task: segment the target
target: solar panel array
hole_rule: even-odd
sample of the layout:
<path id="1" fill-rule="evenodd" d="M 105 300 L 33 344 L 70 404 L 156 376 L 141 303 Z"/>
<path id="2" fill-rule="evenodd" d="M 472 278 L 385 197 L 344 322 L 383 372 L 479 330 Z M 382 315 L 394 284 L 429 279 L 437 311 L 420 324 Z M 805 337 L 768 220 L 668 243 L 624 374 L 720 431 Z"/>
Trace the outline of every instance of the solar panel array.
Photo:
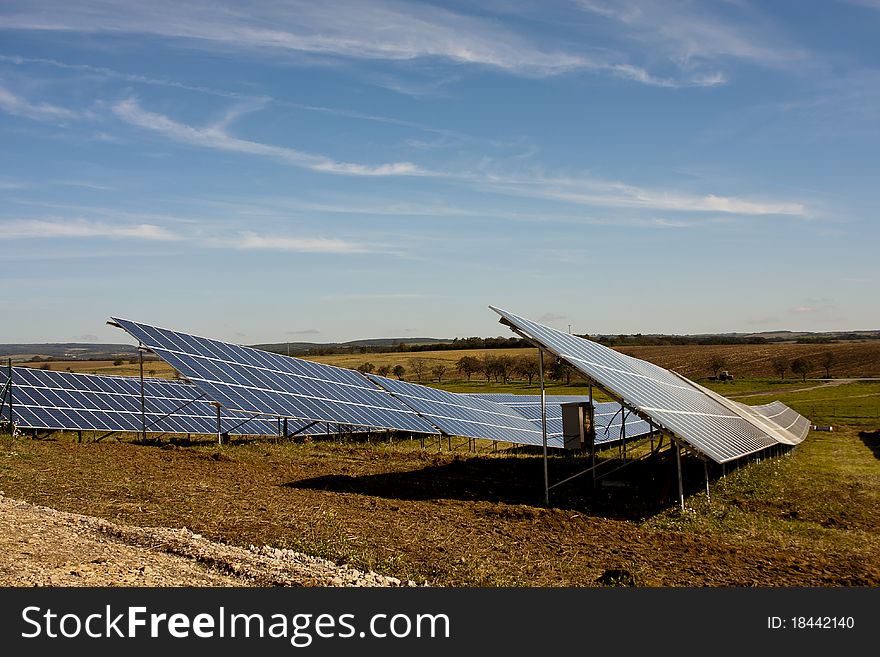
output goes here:
<path id="1" fill-rule="evenodd" d="M 284 356 L 246 347 L 172 331 L 123 319 L 112 318 L 114 322 L 167 362 L 208 396 L 230 409 L 252 413 L 358 426 L 401 430 L 417 433 L 436 434 L 437 430 L 427 421 L 394 397 L 376 386 L 359 372 Z"/>
<path id="2" fill-rule="evenodd" d="M 92 375 L 13 367 L 13 411 L 16 425 L 21 428 L 137 432 L 142 428 L 139 378 Z M 148 432 L 173 433 L 212 434 L 217 432 L 216 408 L 194 386 L 161 379 L 144 379 L 145 420 Z M 230 435 L 277 435 L 278 427 L 274 420 L 224 410 L 221 414 L 221 431 Z M 9 412 L 7 405 L 3 410 L 3 416 L 8 419 Z M 7 379 L 5 369 L 0 377 Z"/>
<path id="3" fill-rule="evenodd" d="M 598 343 L 550 328 L 503 310 L 491 307 L 518 331 L 569 363 L 603 388 L 695 449 L 718 463 L 724 463 L 781 443 L 796 445 L 802 438 L 746 407 L 731 401 L 670 371 L 645 361 L 622 354 Z"/>
<path id="4" fill-rule="evenodd" d="M 459 436 L 497 440 L 519 444 L 543 445 L 542 429 L 510 407 L 488 400 L 444 391 L 420 385 L 369 374 L 370 379 L 414 410 L 425 417 L 446 434 Z"/>

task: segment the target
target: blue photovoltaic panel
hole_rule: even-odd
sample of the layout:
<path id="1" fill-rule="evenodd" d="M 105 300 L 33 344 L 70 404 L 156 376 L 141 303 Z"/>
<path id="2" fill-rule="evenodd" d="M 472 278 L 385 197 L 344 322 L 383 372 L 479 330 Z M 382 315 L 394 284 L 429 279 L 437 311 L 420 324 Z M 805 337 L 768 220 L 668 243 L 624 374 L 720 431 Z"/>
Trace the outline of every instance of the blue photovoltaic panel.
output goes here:
<path id="1" fill-rule="evenodd" d="M 621 431 L 621 406 L 615 402 L 595 402 L 594 407 L 594 420 L 597 445 L 614 443 L 624 438 L 631 439 L 650 433 L 650 425 L 639 417 L 629 412 L 625 417 L 625 435 Z M 541 428 L 541 404 L 540 395 L 520 395 L 505 393 L 465 393 L 471 396 L 497 402 L 514 409 Z M 576 395 L 545 395 L 548 435 L 548 444 L 552 443 L 556 446 L 562 446 L 563 425 L 562 420 L 562 403 L 589 403 L 589 397 Z"/>
<path id="2" fill-rule="evenodd" d="M 23 428 L 137 432 L 141 431 L 140 382 L 138 378 L 71 373 L 16 367 L 13 371 L 13 410 L 16 426 Z M 216 409 L 195 386 L 166 380 L 149 378 L 144 380 L 145 419 L 148 433 L 213 434 L 217 432 Z M 278 435 L 277 421 L 224 410 L 221 414 L 221 431 L 230 435 Z M 305 433 L 314 433 L 324 428 L 310 428 Z M 8 405 L 3 408 L 3 416 L 8 419 Z M 287 431 L 292 432 L 297 429 L 289 426 Z"/>
<path id="3" fill-rule="evenodd" d="M 531 422 L 511 408 L 491 401 L 445 391 L 370 374 L 369 378 L 430 421 L 446 434 L 451 435 L 495 440 L 519 444 L 543 445 L 542 431 Z"/>
<path id="4" fill-rule="evenodd" d="M 208 396 L 229 409 L 259 414 L 366 427 L 392 429 L 417 433 L 438 433 L 432 425 L 385 391 L 377 387 L 357 371 L 330 366 L 160 328 L 113 317 L 114 322 L 167 362 Z"/>
<path id="5" fill-rule="evenodd" d="M 810 421 L 780 401 L 776 401 L 765 405 L 748 407 L 753 411 L 758 413 L 778 425 L 787 430 L 802 440 L 806 437 L 811 427 Z"/>
<path id="6" fill-rule="evenodd" d="M 547 327 L 503 310 L 493 308 L 518 332 L 530 338 L 586 375 L 602 387 L 697 451 L 719 463 L 730 461 L 778 444 L 796 445 L 802 438 L 747 407 L 729 400 L 673 372 L 639 359 L 631 357 L 594 342 Z"/>

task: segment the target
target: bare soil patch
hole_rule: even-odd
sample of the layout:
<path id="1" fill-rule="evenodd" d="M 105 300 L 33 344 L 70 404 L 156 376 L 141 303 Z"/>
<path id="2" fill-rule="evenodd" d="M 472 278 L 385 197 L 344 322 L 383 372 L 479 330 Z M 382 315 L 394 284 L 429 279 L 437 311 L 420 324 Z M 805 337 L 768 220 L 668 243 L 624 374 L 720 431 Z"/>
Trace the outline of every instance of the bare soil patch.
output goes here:
<path id="1" fill-rule="evenodd" d="M 741 507 L 720 498 L 703 513 L 717 520 L 719 529 L 694 531 L 687 518 L 665 506 L 673 489 L 668 464 L 646 463 L 632 475 L 644 488 L 593 489 L 585 482 L 558 492 L 552 509 L 540 506 L 540 459 L 529 457 L 432 453 L 403 446 L 319 443 L 291 444 L 254 443 L 215 448 L 7 439 L 0 444 L 0 486 L 7 496 L 136 527 L 188 528 L 208 539 L 243 548 L 254 545 L 296 550 L 406 580 L 456 586 L 590 586 L 625 583 L 652 586 L 880 586 L 880 519 L 870 486 L 850 490 L 850 518 L 819 508 L 808 487 L 789 491 L 761 506 L 761 496 L 742 494 Z M 745 514 L 754 527 L 781 522 L 797 531 L 771 532 L 725 526 Z M 702 466 L 694 463 L 686 474 L 693 494 L 701 487 Z M 568 464 L 553 460 L 553 476 L 564 476 Z M 867 447 L 854 435 L 852 439 L 876 462 Z"/>

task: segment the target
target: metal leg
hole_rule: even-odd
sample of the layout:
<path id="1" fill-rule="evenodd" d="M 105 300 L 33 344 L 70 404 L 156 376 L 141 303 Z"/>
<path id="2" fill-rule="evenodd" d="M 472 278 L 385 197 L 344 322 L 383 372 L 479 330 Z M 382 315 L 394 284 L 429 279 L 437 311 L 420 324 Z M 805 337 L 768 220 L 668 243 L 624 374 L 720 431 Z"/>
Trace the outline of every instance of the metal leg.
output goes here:
<path id="1" fill-rule="evenodd" d="M 707 501 L 711 501 L 710 494 L 709 480 L 708 469 L 707 461 L 705 459 L 703 462 L 704 467 L 704 471 L 706 491 Z"/>
<path id="2" fill-rule="evenodd" d="M 549 506 L 549 480 L 548 465 L 547 442 L 546 396 L 545 391 L 544 366 L 543 350 L 539 349 L 539 369 L 541 396 L 541 411 L 542 433 L 543 464 L 544 478 L 544 499 L 545 505 Z"/>
<path id="3" fill-rule="evenodd" d="M 673 441 L 673 446 L 675 450 L 678 485 L 680 505 L 681 510 L 684 511 L 685 509 L 682 474 L 681 464 L 680 447 L 677 441 Z"/>

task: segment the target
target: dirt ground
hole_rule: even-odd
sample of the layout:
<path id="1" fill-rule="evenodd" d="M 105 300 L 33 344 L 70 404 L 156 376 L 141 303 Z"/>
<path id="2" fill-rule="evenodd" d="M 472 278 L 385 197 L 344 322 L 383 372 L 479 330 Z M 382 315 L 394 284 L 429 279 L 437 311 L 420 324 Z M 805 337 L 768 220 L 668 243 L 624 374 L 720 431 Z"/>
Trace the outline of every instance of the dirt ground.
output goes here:
<path id="1" fill-rule="evenodd" d="M 809 502 L 799 506 L 796 490 L 785 500 L 732 500 L 761 521 L 776 522 L 780 517 L 804 527 L 801 537 L 744 531 L 678 531 L 677 523 L 686 521 L 668 510 L 673 482 L 668 464 L 634 466 L 633 478 L 651 483 L 637 495 L 622 480 L 620 489 L 570 485 L 554 494 L 554 509 L 540 506 L 541 460 L 528 456 L 468 455 L 371 444 L 243 444 L 228 447 L 89 443 L 6 438 L 0 445 L 0 489 L 8 497 L 135 527 L 187 528 L 209 540 L 246 548 L 251 545 L 296 550 L 405 580 L 436 585 L 473 586 L 590 586 L 625 583 L 649 586 L 880 586 L 877 532 L 880 520 L 876 505 L 855 487 L 845 517 Z M 51 565 L 59 568 L 57 577 L 36 578 L 34 584 L 67 581 L 64 571 L 78 569 L 83 559 Z M 692 463 L 685 476 L 694 494 L 701 488 L 702 467 Z M 131 582 L 132 574 L 106 571 L 107 583 Z M 224 583 L 224 572 L 199 574 L 205 585 Z M 562 477 L 572 465 L 552 460 L 553 477 Z M 112 551 L 102 557 L 100 547 L 95 553 L 110 565 L 117 559 Z M 16 539 L 27 548 L 27 537 Z"/>

